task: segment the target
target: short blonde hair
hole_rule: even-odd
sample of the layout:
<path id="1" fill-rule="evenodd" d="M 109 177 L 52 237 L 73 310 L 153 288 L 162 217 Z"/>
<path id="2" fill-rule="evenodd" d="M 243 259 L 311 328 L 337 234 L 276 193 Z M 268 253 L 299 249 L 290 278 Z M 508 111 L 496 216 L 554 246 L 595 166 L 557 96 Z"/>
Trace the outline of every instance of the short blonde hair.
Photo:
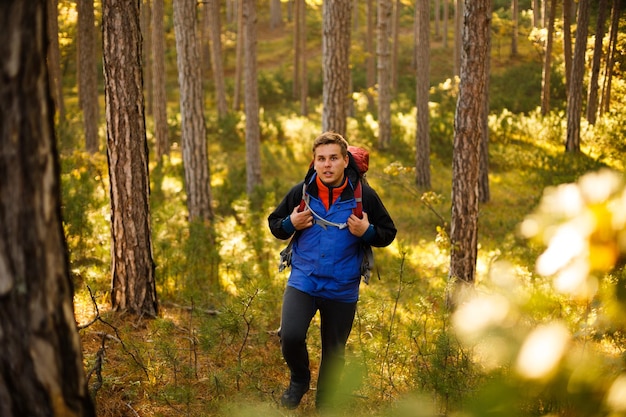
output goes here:
<path id="1" fill-rule="evenodd" d="M 335 132 L 329 131 L 323 133 L 317 137 L 314 141 L 312 149 L 314 154 L 317 147 L 321 145 L 334 144 L 338 144 L 341 149 L 341 153 L 343 157 L 347 156 L 348 148 L 349 144 L 341 135 Z"/>

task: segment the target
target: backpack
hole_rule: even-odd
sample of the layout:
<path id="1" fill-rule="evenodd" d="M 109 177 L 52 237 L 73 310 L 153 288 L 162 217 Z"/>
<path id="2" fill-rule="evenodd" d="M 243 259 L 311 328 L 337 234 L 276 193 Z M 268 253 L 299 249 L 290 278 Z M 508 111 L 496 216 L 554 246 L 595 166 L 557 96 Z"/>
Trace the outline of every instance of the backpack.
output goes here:
<path id="1" fill-rule="evenodd" d="M 352 172 L 356 173 L 356 185 L 354 189 L 354 195 L 356 202 L 356 206 L 353 210 L 353 214 L 362 219 L 363 218 L 362 197 L 362 182 L 367 182 L 365 175 L 369 167 L 369 152 L 364 148 L 353 146 L 348 146 L 348 152 L 349 160 L 348 167 Z M 361 274 L 366 284 L 368 285 L 374 263 L 373 253 L 370 245 L 363 244 L 364 255 L 365 253 L 361 267 Z M 281 272 L 287 267 L 291 265 L 292 245 L 295 234 L 290 240 L 286 248 L 280 252 L 279 272 Z M 299 205 L 298 211 L 303 211 L 308 205 L 308 196 L 306 193 L 306 187 L 307 181 L 305 180 L 303 184 L 302 195 L 302 200 Z M 329 222 L 317 216 L 318 222 L 322 227 L 331 226 L 342 228 L 348 227 L 346 223 L 341 224 Z M 310 177 L 314 170 L 312 160 L 306 178 Z"/>

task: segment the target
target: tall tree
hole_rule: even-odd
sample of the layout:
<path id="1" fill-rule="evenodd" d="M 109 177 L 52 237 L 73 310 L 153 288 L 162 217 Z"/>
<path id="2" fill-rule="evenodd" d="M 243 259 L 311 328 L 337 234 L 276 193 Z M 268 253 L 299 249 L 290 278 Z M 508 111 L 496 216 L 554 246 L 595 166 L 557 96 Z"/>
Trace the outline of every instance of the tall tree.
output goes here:
<path id="1" fill-rule="evenodd" d="M 612 4 L 611 27 L 609 39 L 608 55 L 606 60 L 605 73 L 603 85 L 602 99 L 600 106 L 600 114 L 610 110 L 611 86 L 613 71 L 614 59 L 616 52 L 619 29 L 620 11 L 620 0 L 613 0 Z"/>
<path id="2" fill-rule="evenodd" d="M 256 0 L 244 0 L 243 7 L 245 34 L 244 40 L 245 46 L 245 92 L 244 96 L 246 121 L 246 189 L 249 196 L 251 196 L 256 188 L 261 184 L 260 135 L 259 122 L 259 106 L 257 76 L 257 29 Z"/>
<path id="3" fill-rule="evenodd" d="M 97 152 L 99 147 L 98 132 L 99 109 L 97 81 L 96 46 L 94 0 L 82 0 L 77 2 L 78 24 L 78 68 L 79 90 L 79 100 L 83 115 L 83 119 L 85 138 L 85 147 L 88 152 L 93 153 Z"/>
<path id="4" fill-rule="evenodd" d="M 281 27 L 283 24 L 282 13 L 281 0 L 270 0 L 270 28 L 275 29 Z"/>
<path id="5" fill-rule="evenodd" d="M 244 63 L 243 65 L 244 41 L 244 29 L 243 6 L 243 2 L 246 0 L 231 0 L 237 4 L 237 27 L 236 50 L 235 81 L 234 79 L 233 108 L 233 110 L 238 111 L 241 106 L 241 92 L 242 78 Z"/>
<path id="6" fill-rule="evenodd" d="M 152 62 L 153 68 L 152 72 L 153 80 L 152 84 L 153 92 L 153 115 L 154 123 L 157 161 L 161 161 L 164 155 L 168 155 L 170 150 L 167 120 L 167 105 L 166 82 L 165 55 L 164 9 L 164 0 L 153 0 L 152 15 Z"/>
<path id="7" fill-rule="evenodd" d="M 52 94 L 56 110 L 58 111 L 59 119 L 61 121 L 65 120 L 65 109 L 63 95 L 63 90 L 61 68 L 59 38 L 58 15 L 58 0 L 46 0 L 47 10 L 47 30 L 49 42 L 48 57 L 47 56 L 48 63 L 50 82 Z"/>
<path id="8" fill-rule="evenodd" d="M 204 114 L 204 106 L 199 49 L 196 34 L 196 0 L 174 0 L 174 24 L 176 43 L 181 119 L 181 137 L 189 222 L 198 221 L 209 223 L 213 217 L 207 138 Z"/>
<path id="9" fill-rule="evenodd" d="M 350 53 L 352 0 L 325 0 L 322 7 L 323 21 L 322 48 L 323 74 L 323 96 L 322 131 L 333 131 L 345 136 L 349 103 L 349 94 L 351 82 L 350 71 Z"/>
<path id="10" fill-rule="evenodd" d="M 366 53 L 366 78 L 367 88 L 369 89 L 374 87 L 376 80 L 376 64 L 374 46 L 374 33 L 375 11 L 373 4 L 374 0 L 366 0 L 367 14 L 367 24 L 365 45 Z"/>
<path id="11" fill-rule="evenodd" d="M 477 256 L 479 199 L 478 186 L 480 163 L 480 147 L 485 127 L 483 118 L 485 90 L 488 86 L 485 66 L 488 61 L 491 18 L 491 1 L 487 0 L 478 2 L 467 0 L 465 6 L 459 92 L 455 117 L 455 131 L 453 155 L 452 212 L 450 236 L 451 244 L 450 281 L 457 286 L 462 283 L 474 283 Z"/>
<path id="12" fill-rule="evenodd" d="M 574 58 L 572 64 L 572 70 L 570 80 L 567 104 L 567 131 L 566 150 L 569 152 L 576 152 L 580 151 L 580 129 L 582 109 L 583 83 L 585 68 L 585 58 L 587 47 L 587 39 L 589 19 L 589 0 L 579 0 Z"/>
<path id="13" fill-rule="evenodd" d="M 569 93 L 569 85 L 571 76 L 572 58 L 572 37 L 571 33 L 572 15 L 572 0 L 563 0 L 563 49 L 565 69 L 565 88 L 568 95 Z"/>
<path id="14" fill-rule="evenodd" d="M 603 42 L 605 30 L 605 25 L 607 14 L 607 0 L 599 0 L 598 7 L 598 12 L 595 35 L 595 40 L 593 53 L 591 73 L 588 90 L 587 108 L 586 117 L 590 124 L 595 124 L 598 110 L 598 103 L 599 99 L 598 95 L 599 87 L 598 83 L 601 64 L 601 60 L 603 53 Z"/>
<path id="15" fill-rule="evenodd" d="M 464 11 L 464 0 L 456 0 L 455 12 L 454 19 L 455 24 L 454 35 L 454 75 L 459 75 L 460 73 L 461 57 L 462 51 L 461 51 L 463 39 L 462 40 L 463 32 L 463 27 L 464 23 L 463 19 Z"/>
<path id="16" fill-rule="evenodd" d="M 145 123 L 142 73 L 141 65 L 142 53 L 140 22 L 140 0 L 102 0 L 103 43 L 107 137 L 107 154 L 109 166 L 112 239 L 112 306 L 114 310 L 153 317 L 157 315 L 158 308 L 155 279 L 155 266 L 152 254 L 149 201 L 148 152 Z"/>
<path id="17" fill-rule="evenodd" d="M 519 0 L 512 0 L 511 5 L 512 16 L 511 20 L 512 20 L 511 56 L 513 57 L 517 57 L 518 53 L 519 24 Z"/>
<path id="18" fill-rule="evenodd" d="M 556 14 L 556 0 L 549 0 L 549 14 L 547 26 L 547 35 L 544 56 L 542 79 L 541 114 L 545 116 L 550 110 L 550 99 L 551 77 L 551 71 L 552 55 L 554 35 L 554 29 Z"/>
<path id="19" fill-rule="evenodd" d="M 428 0 L 418 0 L 415 5 L 416 9 L 416 62 L 416 101 L 417 115 L 416 120 L 417 124 L 416 133 L 416 185 L 422 188 L 429 189 L 431 186 L 430 163 L 429 113 L 429 97 L 430 81 L 429 77 L 430 69 L 430 38 L 429 34 L 430 12 Z"/>
<path id="20" fill-rule="evenodd" d="M 228 111 L 226 99 L 226 90 L 223 65 L 222 53 L 221 30 L 220 7 L 218 0 L 208 0 L 205 7 L 207 20 L 205 19 L 208 25 L 210 43 L 211 61 L 218 116 L 220 118 L 225 117 Z"/>
<path id="21" fill-rule="evenodd" d="M 95 415 L 84 372 L 80 341 L 74 317 L 73 290 L 61 215 L 59 159 L 56 147 L 53 107 L 46 64 L 47 50 L 46 0 L 4 0 L 0 4 L 0 55 L 4 58 L 0 67 L 0 412 L 3 417 L 59 417 L 64 416 L 91 417 Z"/>
<path id="22" fill-rule="evenodd" d="M 302 59 L 301 58 L 302 53 L 300 49 L 301 47 L 300 37 L 302 36 L 301 31 L 301 23 L 299 18 L 300 10 L 305 0 L 294 0 L 294 13 L 295 17 L 293 27 L 293 49 L 294 53 L 293 70 L 293 87 L 292 94 L 294 99 L 299 98 L 300 85 L 300 67 Z"/>
<path id="23" fill-rule="evenodd" d="M 390 88 L 392 92 L 396 91 L 398 83 L 398 69 L 397 71 L 398 63 L 399 43 L 400 27 L 400 23 L 401 9 L 402 5 L 401 0 L 396 0 L 393 7 L 392 19 L 391 34 L 392 43 L 391 66 L 391 75 Z"/>
<path id="24" fill-rule="evenodd" d="M 304 116 L 308 115 L 308 105 L 307 101 L 308 93 L 308 80 L 307 61 L 306 40 L 307 36 L 306 27 L 306 0 L 296 0 L 297 3 L 300 3 L 300 7 L 297 10 L 296 19 L 300 28 L 299 31 L 299 48 L 300 54 L 299 88 L 300 110 L 300 115 Z"/>
<path id="25" fill-rule="evenodd" d="M 443 8 L 444 6 L 443 17 L 442 38 L 443 38 L 442 47 L 445 49 L 449 48 L 448 47 L 448 32 L 449 10 L 449 5 L 448 0 L 442 0 Z"/>
<path id="26" fill-rule="evenodd" d="M 380 149 L 384 149 L 390 146 L 391 140 L 391 45 L 390 38 L 391 32 L 392 0 L 378 0 L 377 42 L 377 68 L 378 90 L 378 145 Z"/>

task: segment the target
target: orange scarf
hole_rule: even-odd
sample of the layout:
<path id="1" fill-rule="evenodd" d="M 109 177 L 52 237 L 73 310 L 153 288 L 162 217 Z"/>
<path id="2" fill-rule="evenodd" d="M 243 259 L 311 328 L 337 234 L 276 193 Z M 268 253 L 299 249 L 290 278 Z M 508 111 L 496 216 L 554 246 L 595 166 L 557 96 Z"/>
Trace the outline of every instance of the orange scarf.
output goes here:
<path id="1" fill-rule="evenodd" d="M 316 176 L 316 181 L 318 188 L 318 196 L 324 205 L 327 211 L 329 210 L 331 204 L 337 200 L 347 185 L 347 181 L 345 177 L 343 182 L 341 186 L 335 187 L 330 187 L 324 184 L 318 176 Z M 330 201 L 329 195 L 332 189 L 332 203 Z"/>

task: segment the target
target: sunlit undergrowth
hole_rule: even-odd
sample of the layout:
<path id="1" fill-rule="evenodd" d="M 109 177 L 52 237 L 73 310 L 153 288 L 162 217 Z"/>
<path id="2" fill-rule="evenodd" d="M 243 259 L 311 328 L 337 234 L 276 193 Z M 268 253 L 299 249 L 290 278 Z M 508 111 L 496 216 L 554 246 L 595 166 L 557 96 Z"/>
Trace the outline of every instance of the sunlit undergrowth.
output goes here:
<path id="1" fill-rule="evenodd" d="M 348 348 L 347 379 L 340 392 L 350 392 L 337 414 L 380 415 L 482 415 L 480 410 L 501 406 L 503 416 L 561 413 L 581 404 L 570 393 L 601 395 L 590 386 L 590 379 L 572 375 L 574 354 L 567 355 L 565 366 L 551 380 L 528 384 L 524 378 L 509 378 L 524 341 L 536 325 L 558 319 L 563 327 L 550 328 L 559 336 L 564 328 L 585 345 L 575 348 L 588 362 L 589 372 L 605 373 L 605 391 L 610 382 L 608 370 L 620 367 L 626 341 L 621 324 L 609 320 L 605 308 L 614 316 L 621 304 L 581 302 L 554 291 L 552 281 L 535 273 L 535 262 L 542 250 L 541 242 L 527 241 L 519 232 L 520 223 L 540 204 L 544 188 L 577 180 L 585 173 L 606 166 L 623 169 L 615 155 L 622 143 L 606 138 L 615 122 L 610 118 L 586 128 L 581 155 L 564 154 L 565 117 L 562 113 L 518 115 L 505 111 L 490 117 L 490 201 L 481 207 L 476 291 L 480 296 L 453 317 L 446 307 L 451 179 L 450 112 L 432 105 L 432 190 L 425 193 L 414 188 L 414 113 L 395 111 L 393 144 L 388 152 L 377 152 L 373 138 L 376 125 L 364 106 L 349 123 L 348 139 L 371 150 L 369 181 L 381 196 L 399 228 L 397 239 L 389 248 L 375 249 L 376 268 L 370 285 L 364 286 Z M 79 325 L 100 318 L 81 330 L 86 367 L 99 416 L 142 415 L 150 416 L 286 415 L 277 405 L 288 378 L 278 344 L 281 299 L 288 272 L 278 273 L 278 253 L 287 242 L 276 241 L 267 229 L 267 215 L 296 181 L 303 177 L 310 159 L 310 145 L 320 126 L 316 114 L 309 118 L 262 114 L 264 185 L 254 197 L 245 196 L 245 167 L 244 144 L 237 117 L 210 126 L 211 172 L 216 215 L 210 236 L 187 223 L 182 162 L 178 147 L 160 164 L 151 164 L 151 210 L 153 246 L 161 314 L 156 320 L 119 316 L 109 312 L 110 252 L 107 169 L 105 156 L 65 151 L 62 145 L 63 214 L 76 290 L 75 305 Z M 598 285 L 603 300 L 610 299 L 624 276 L 615 271 Z M 309 338 L 314 375 L 319 358 L 318 318 L 314 319 Z M 314 394 L 308 393 L 300 409 L 290 415 L 314 414 Z M 467 317 L 468 332 L 452 332 Z"/>

